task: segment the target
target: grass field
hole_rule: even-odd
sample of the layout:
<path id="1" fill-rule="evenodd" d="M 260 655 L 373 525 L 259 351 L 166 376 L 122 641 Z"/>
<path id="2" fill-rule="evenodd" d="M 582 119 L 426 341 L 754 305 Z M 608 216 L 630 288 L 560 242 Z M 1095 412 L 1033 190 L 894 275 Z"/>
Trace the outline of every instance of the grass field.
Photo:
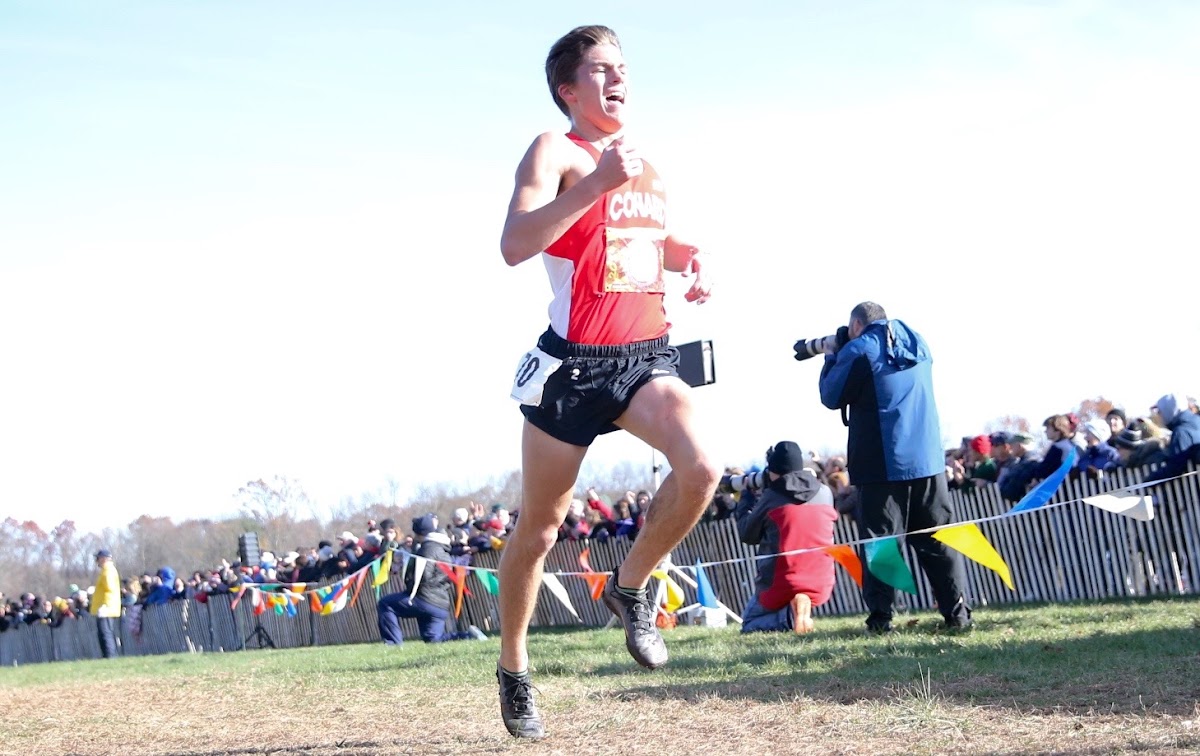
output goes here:
<path id="1" fill-rule="evenodd" d="M 901 618 L 890 637 L 864 637 L 860 617 L 821 620 L 812 636 L 738 634 L 736 629 L 677 628 L 666 633 L 673 661 L 655 673 L 641 670 L 628 658 L 619 629 L 540 632 L 530 640 L 540 701 L 551 737 L 536 744 L 511 740 L 499 720 L 494 671 L 498 640 L 388 648 L 381 645 L 153 657 L 38 665 L 0 670 L 0 754 L 138 754 L 663 753 L 1193 753 L 1200 752 L 1200 598 L 981 609 L 976 631 L 962 636 L 940 633 L 932 614 Z"/>

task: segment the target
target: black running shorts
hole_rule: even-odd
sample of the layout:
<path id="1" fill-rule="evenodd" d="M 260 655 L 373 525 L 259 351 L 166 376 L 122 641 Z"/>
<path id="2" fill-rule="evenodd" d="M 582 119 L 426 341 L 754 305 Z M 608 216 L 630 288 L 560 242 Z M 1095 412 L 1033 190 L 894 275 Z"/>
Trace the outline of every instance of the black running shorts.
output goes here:
<path id="1" fill-rule="evenodd" d="M 566 341 L 549 329 L 539 338 L 538 347 L 551 356 L 563 360 L 562 364 L 546 381 L 541 402 L 538 406 L 521 405 L 521 410 L 530 423 L 557 439 L 578 446 L 589 446 L 598 435 L 619 430 L 613 422 L 625 412 L 637 390 L 653 379 L 668 376 L 677 376 L 678 353 L 665 336 L 653 340 L 620 345 L 586 345 Z"/>

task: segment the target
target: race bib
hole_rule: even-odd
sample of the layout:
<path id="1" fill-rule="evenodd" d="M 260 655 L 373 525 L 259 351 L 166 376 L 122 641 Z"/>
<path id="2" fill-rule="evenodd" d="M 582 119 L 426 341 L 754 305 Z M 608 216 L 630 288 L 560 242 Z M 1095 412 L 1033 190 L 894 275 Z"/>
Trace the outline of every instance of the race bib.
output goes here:
<path id="1" fill-rule="evenodd" d="M 536 347 L 524 355 L 519 363 L 515 376 L 510 397 L 525 405 L 540 406 L 546 381 L 562 364 L 562 360 L 555 358 Z"/>

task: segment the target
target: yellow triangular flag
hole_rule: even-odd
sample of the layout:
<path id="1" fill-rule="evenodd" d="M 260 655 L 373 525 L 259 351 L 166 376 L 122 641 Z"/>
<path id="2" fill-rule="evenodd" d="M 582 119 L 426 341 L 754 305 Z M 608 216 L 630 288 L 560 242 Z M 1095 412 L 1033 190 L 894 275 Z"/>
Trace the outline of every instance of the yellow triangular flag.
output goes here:
<path id="1" fill-rule="evenodd" d="M 664 583 L 666 589 L 665 610 L 668 613 L 674 612 L 684 604 L 685 597 L 682 588 L 674 581 L 670 577 L 666 571 L 661 569 L 652 571 L 651 575 Z"/>
<path id="2" fill-rule="evenodd" d="M 969 558 L 997 573 L 1005 585 L 1011 590 L 1015 590 L 1010 571 L 1004 560 L 988 541 L 975 523 L 969 523 L 961 525 L 944 528 L 933 533 L 933 537 L 960 552 Z"/>
<path id="3" fill-rule="evenodd" d="M 381 560 L 379 567 L 372 584 L 373 587 L 379 587 L 387 583 L 389 578 L 392 564 L 392 557 L 393 553 L 391 549 L 387 549 Z"/>

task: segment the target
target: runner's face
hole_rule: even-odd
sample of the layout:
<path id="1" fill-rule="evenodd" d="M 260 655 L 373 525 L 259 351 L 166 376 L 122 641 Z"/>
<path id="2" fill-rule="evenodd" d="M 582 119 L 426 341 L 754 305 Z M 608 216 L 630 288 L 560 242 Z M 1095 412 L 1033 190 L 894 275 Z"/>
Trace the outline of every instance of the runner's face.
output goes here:
<path id="1" fill-rule="evenodd" d="M 614 133 L 622 127 L 628 92 L 626 66 L 620 49 L 611 45 L 600 45 L 589 49 L 577 71 L 575 84 L 564 85 L 561 95 L 578 117 L 589 122 L 607 133 Z"/>

